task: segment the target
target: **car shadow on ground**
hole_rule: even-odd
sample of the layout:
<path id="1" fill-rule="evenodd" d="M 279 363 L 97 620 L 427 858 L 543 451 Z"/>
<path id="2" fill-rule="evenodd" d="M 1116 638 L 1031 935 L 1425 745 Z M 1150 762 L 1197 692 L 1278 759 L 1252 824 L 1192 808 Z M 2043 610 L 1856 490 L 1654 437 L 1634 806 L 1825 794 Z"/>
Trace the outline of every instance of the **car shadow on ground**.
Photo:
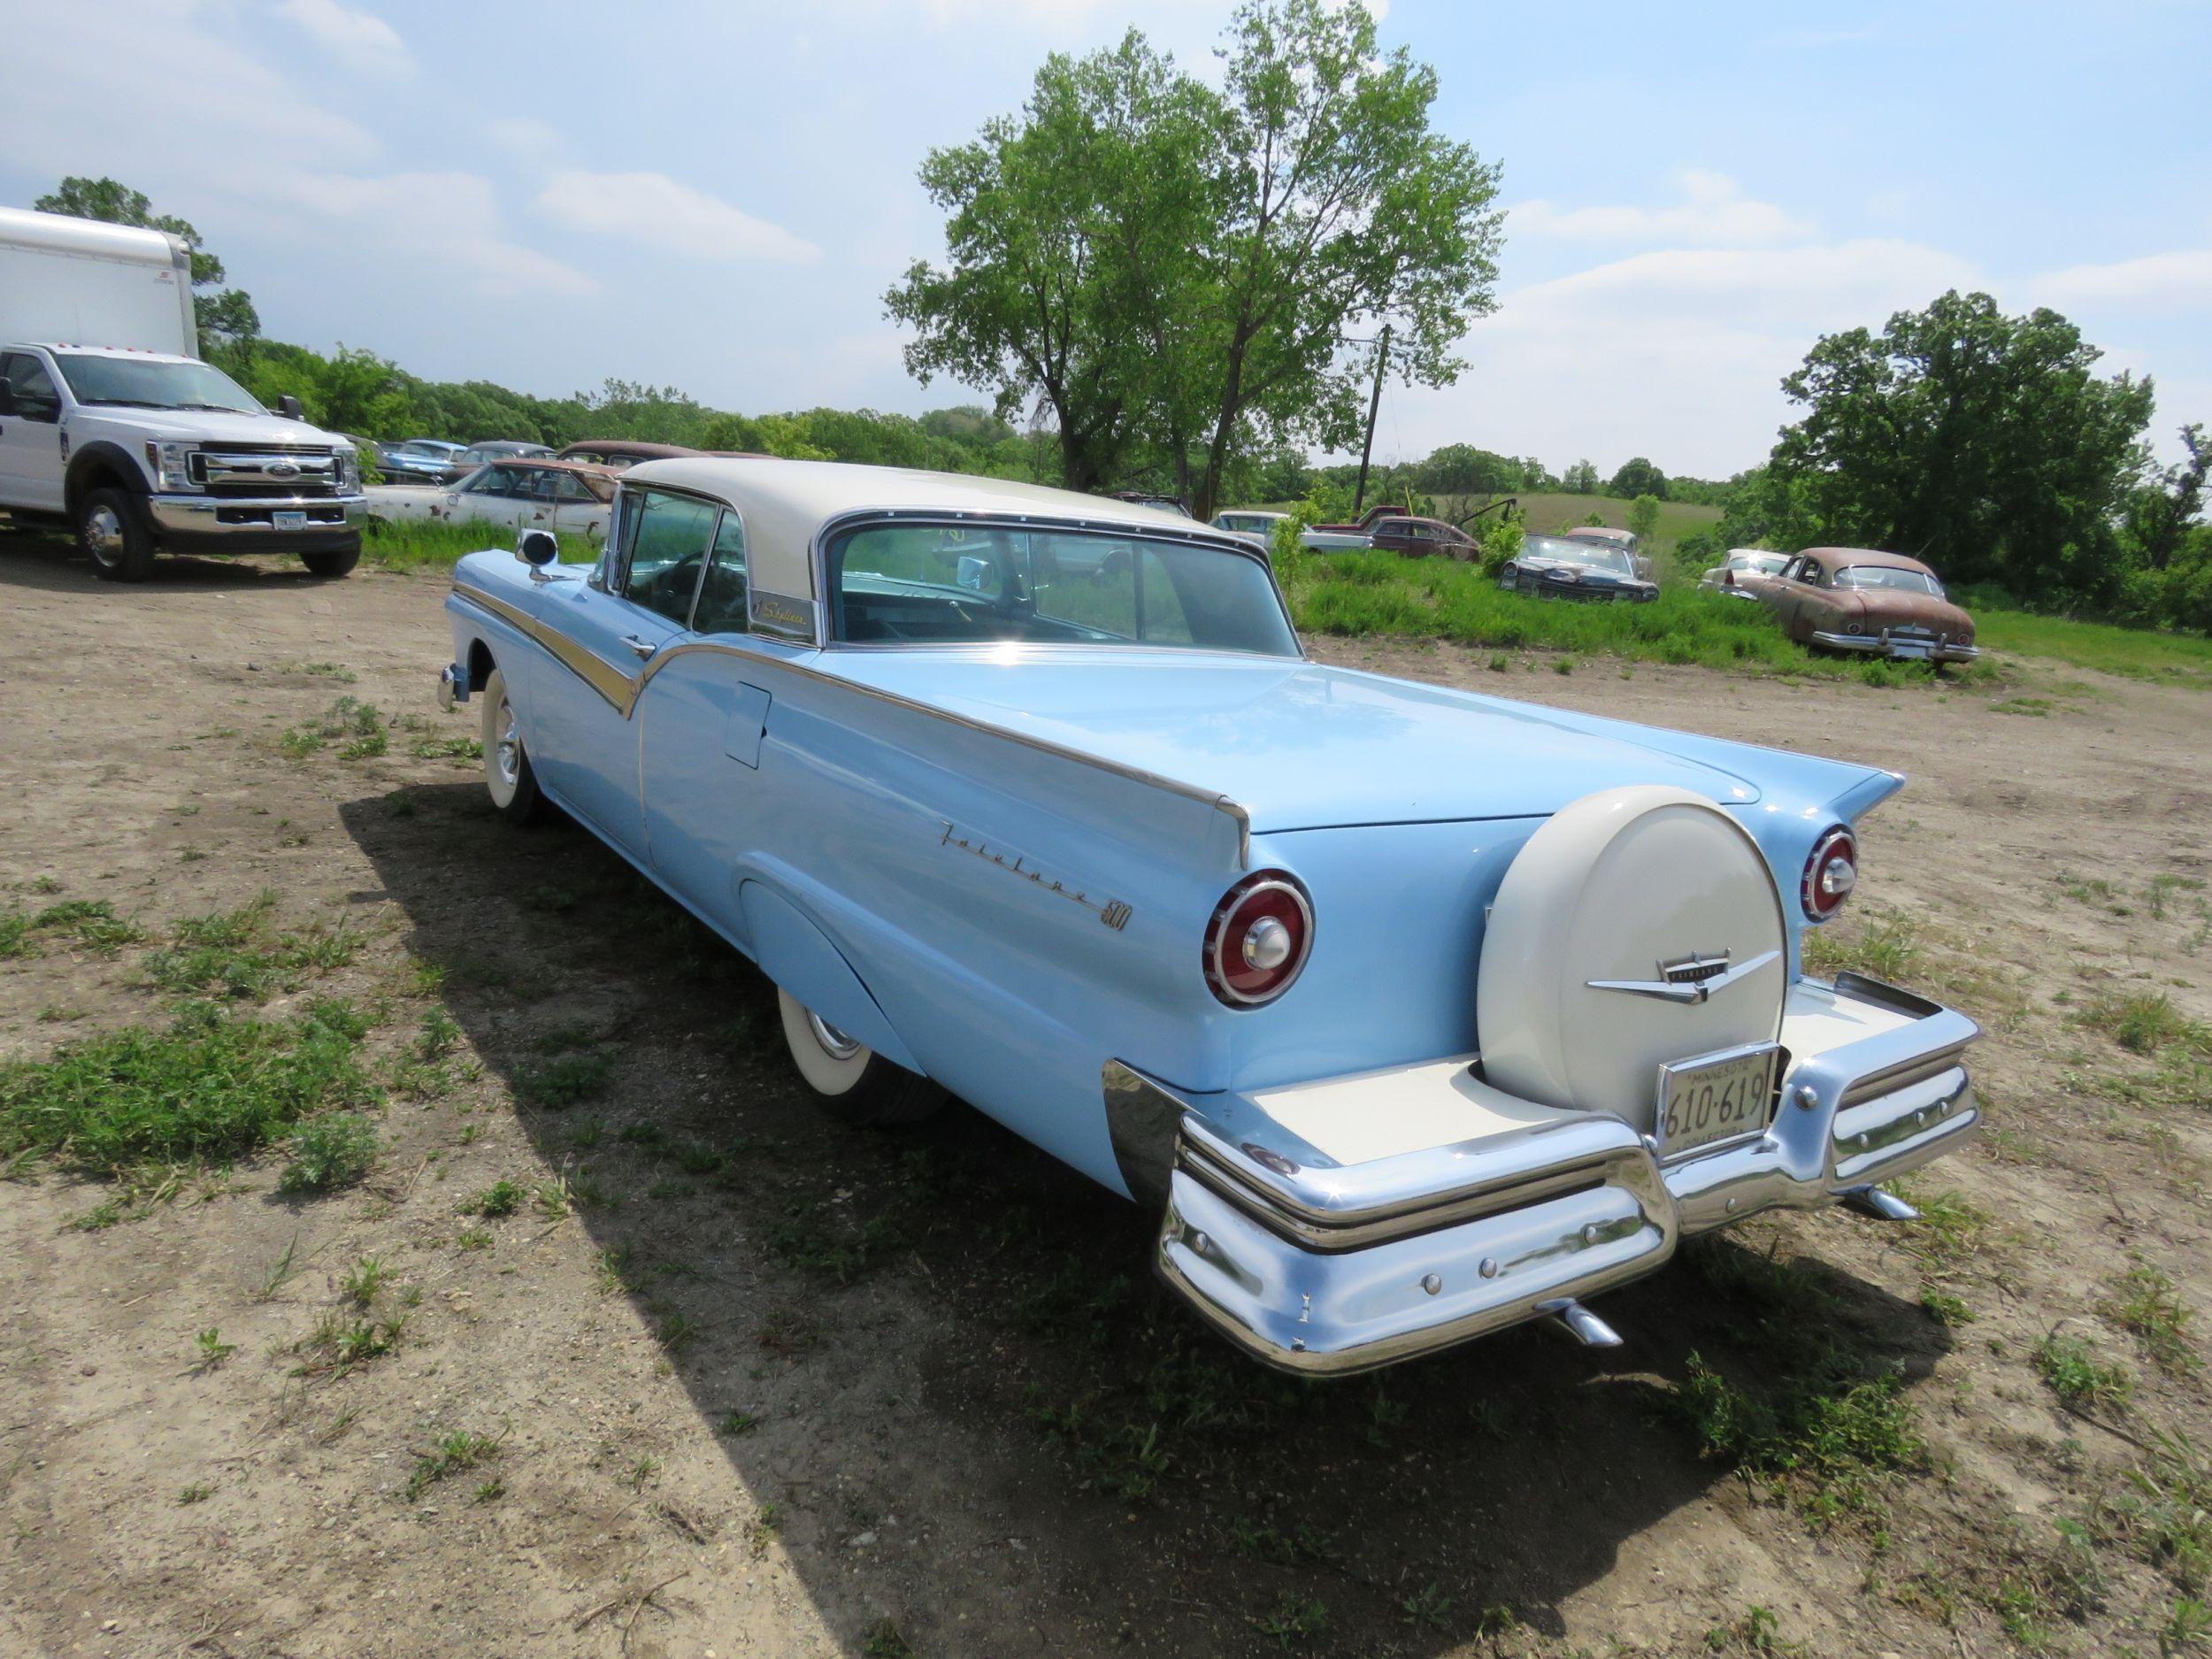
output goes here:
<path id="1" fill-rule="evenodd" d="M 268 584 L 319 587 L 342 579 L 314 577 L 295 555 L 271 554 L 222 558 L 163 553 L 155 558 L 142 588 L 153 590 L 257 588 Z M 101 580 L 91 562 L 66 532 L 0 525 L 0 582 L 12 588 L 63 592 L 96 584 Z"/>
<path id="2" fill-rule="evenodd" d="M 1740 1471 L 1758 1474 L 1799 1425 L 1927 1375 L 1949 1342 L 1920 1310 L 1812 1259 L 1778 1263 L 1727 1239 L 1697 1242 L 1668 1271 L 1603 1301 L 1628 1345 L 1604 1354 L 1526 1328 L 1372 1377 L 1319 1384 L 1275 1375 L 1235 1354 L 1172 1300 L 1148 1271 L 1155 1222 L 961 1105 L 901 1133 L 853 1131 L 825 1118 L 787 1075 L 771 987 L 745 962 L 587 833 L 564 820 L 519 832 L 497 820 L 472 780 L 351 801 L 341 814 L 410 926 L 407 948 L 443 971 L 442 995 L 485 1064 L 509 1083 L 531 1139 L 585 1202 L 580 1214 L 731 1462 L 750 1491 L 784 1506 L 783 1547 L 849 1652 L 874 1651 L 866 1605 L 898 1604 L 902 1638 L 921 1653 L 973 1651 L 962 1616 L 1018 1594 L 1045 1651 L 1141 1644 L 1147 1652 L 1437 1653 L 1517 1622 L 1555 1636 L 1563 1601 L 1615 1568 L 1625 1543 Z M 859 1600 L 852 1540 L 882 1518 L 943 1515 L 949 1505 L 999 1548 L 910 1552 Z M 1775 1502 L 1804 1501 L 1801 1474 L 1777 1483 Z M 760 1421 L 731 1435 L 732 1411 Z"/>

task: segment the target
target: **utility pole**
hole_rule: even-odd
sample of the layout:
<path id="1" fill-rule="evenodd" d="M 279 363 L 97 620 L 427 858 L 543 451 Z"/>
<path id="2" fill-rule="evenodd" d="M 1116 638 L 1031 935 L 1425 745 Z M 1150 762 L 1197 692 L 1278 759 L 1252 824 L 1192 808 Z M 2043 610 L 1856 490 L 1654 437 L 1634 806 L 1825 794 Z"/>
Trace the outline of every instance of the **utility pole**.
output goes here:
<path id="1" fill-rule="evenodd" d="M 1391 332 L 1391 326 L 1386 321 L 1382 327 L 1379 340 L 1374 377 L 1353 511 L 1356 518 L 1361 511 L 1369 470 L 1372 442 Z"/>

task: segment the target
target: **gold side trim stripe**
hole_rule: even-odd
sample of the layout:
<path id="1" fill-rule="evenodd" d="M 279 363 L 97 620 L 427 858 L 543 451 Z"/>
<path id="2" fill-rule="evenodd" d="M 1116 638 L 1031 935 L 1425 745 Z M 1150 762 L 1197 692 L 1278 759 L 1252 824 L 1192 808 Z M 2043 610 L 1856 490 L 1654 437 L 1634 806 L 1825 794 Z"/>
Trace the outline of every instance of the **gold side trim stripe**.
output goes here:
<path id="1" fill-rule="evenodd" d="M 775 656 L 710 639 L 691 639 L 670 645 L 653 655 L 634 679 L 515 606 L 477 588 L 457 580 L 452 591 L 509 623 L 547 649 L 628 719 L 645 686 L 664 664 L 684 656 L 699 653 L 731 656 L 750 665 L 794 675 L 1109 773 L 1193 801 L 1223 813 L 1237 826 L 1239 869 L 1251 867 L 1251 822 L 1248 810 L 1226 795 L 991 723 L 960 715 L 906 696 L 826 672 Z"/>
<path id="2" fill-rule="evenodd" d="M 518 629 L 542 647 L 627 718 L 642 686 L 644 675 L 634 678 L 555 629 L 546 626 L 519 608 L 478 588 L 457 581 L 452 590 Z"/>

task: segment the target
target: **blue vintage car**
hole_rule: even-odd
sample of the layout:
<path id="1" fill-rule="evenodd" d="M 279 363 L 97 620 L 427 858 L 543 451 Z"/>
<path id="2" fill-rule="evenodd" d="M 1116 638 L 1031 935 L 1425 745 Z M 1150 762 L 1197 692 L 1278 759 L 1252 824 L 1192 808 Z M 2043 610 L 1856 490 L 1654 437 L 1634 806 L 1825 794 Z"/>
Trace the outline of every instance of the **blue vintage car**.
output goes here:
<path id="1" fill-rule="evenodd" d="M 700 458 L 641 464 L 624 475 L 611 541 L 594 566 L 562 566 L 542 532 L 460 562 L 449 602 L 455 649 L 442 692 L 481 706 L 490 797 L 513 820 L 557 803 L 749 957 L 777 985 L 796 1071 L 830 1109 L 853 1122 L 894 1122 L 956 1095 L 1160 1217 L 1156 1268 L 1206 1318 L 1262 1360 L 1304 1372 L 1355 1371 L 1544 1317 L 1594 1344 L 1618 1340 L 1586 1300 L 1663 1266 L 1682 1238 L 1770 1209 L 1847 1202 L 1877 1217 L 1912 1213 L 1877 1183 L 1962 1144 L 1979 1118 L 1962 1058 L 1975 1024 L 1910 992 L 1846 973 L 1825 984 L 1800 971 L 1800 940 L 1845 903 L 1857 876 L 1854 822 L 1901 785 L 1896 774 L 1318 665 L 1305 657 L 1263 553 L 1238 537 L 1161 511 L 995 480 L 801 462 Z"/>

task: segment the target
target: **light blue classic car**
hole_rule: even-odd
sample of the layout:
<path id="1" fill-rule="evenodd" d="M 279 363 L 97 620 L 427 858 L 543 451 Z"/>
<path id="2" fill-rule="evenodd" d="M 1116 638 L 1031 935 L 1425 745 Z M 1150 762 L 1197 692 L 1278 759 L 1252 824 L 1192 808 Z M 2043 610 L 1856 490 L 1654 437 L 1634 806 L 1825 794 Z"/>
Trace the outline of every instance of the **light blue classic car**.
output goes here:
<path id="1" fill-rule="evenodd" d="M 1847 973 L 1826 984 L 1801 972 L 1800 939 L 1844 904 L 1856 879 L 1855 819 L 1901 785 L 1896 774 L 1322 666 L 1306 658 L 1263 553 L 1239 537 L 1156 510 L 987 480 L 765 458 L 649 462 L 625 473 L 609 544 L 592 567 L 560 565 L 545 534 L 461 561 L 449 602 L 455 648 L 442 693 L 481 706 L 490 796 L 514 820 L 557 803 L 757 964 L 778 987 L 796 1070 L 831 1110 L 856 1123 L 902 1120 L 956 1094 L 1102 1184 L 1159 1212 L 1156 1268 L 1207 1320 L 1263 1361 L 1312 1373 L 1368 1369 L 1541 1317 L 1598 1345 L 1618 1340 L 1586 1300 L 1663 1266 L 1682 1238 L 1773 1208 L 1849 1202 L 1876 1217 L 1912 1214 L 1877 1184 L 1962 1143 L 1980 1115 L 1962 1060 L 1975 1024 L 1911 993 Z"/>

